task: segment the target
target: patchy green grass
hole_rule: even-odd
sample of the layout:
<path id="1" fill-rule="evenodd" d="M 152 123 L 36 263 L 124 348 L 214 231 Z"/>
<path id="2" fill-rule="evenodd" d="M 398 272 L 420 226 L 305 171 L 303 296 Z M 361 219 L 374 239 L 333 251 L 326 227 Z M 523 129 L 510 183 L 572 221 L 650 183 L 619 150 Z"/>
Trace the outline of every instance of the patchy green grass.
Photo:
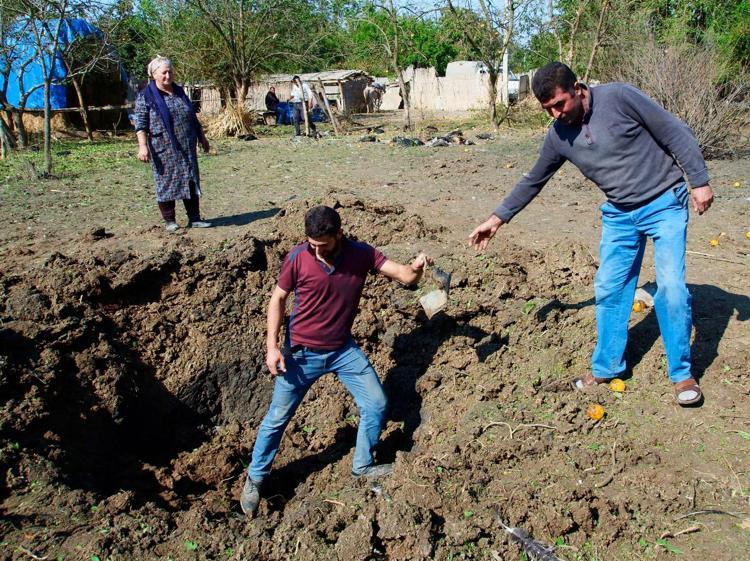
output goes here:
<path id="1" fill-rule="evenodd" d="M 71 139 L 54 142 L 52 150 L 53 158 L 53 175 L 57 178 L 70 178 L 97 171 L 116 171 L 123 166 L 135 168 L 140 162 L 136 159 L 137 145 L 134 136 L 129 135 L 91 142 Z M 6 181 L 30 179 L 30 164 L 40 173 L 44 168 L 44 152 L 37 145 L 29 149 L 18 151 L 9 158 L 0 161 L 0 177 Z"/>

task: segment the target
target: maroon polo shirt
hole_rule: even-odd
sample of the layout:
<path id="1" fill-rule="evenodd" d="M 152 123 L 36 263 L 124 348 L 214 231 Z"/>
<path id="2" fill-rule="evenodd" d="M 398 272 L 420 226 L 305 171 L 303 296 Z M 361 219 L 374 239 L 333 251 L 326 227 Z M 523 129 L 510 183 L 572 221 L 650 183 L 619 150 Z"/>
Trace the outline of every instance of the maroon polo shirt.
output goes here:
<path id="1" fill-rule="evenodd" d="M 343 246 L 340 253 L 335 260 L 332 269 L 317 259 L 313 248 L 306 242 L 295 247 L 285 258 L 277 284 L 283 291 L 295 293 L 293 310 L 287 326 L 287 345 L 300 345 L 323 350 L 335 350 L 346 344 L 351 336 L 351 330 L 358 307 L 367 273 L 380 270 L 386 259 L 382 252 L 367 244 L 342 238 Z"/>

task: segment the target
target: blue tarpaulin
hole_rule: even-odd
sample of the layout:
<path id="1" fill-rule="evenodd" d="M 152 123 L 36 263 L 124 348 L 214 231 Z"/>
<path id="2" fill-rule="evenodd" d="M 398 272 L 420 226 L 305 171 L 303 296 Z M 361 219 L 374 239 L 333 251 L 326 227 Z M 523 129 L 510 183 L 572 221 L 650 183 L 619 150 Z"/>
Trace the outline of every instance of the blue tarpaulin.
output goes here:
<path id="1" fill-rule="evenodd" d="M 289 102 L 280 102 L 277 107 L 277 117 L 276 124 L 293 124 L 293 104 Z M 325 122 L 327 118 L 323 109 L 318 106 L 315 106 L 310 113 L 310 117 L 313 122 Z"/>
<path id="2" fill-rule="evenodd" d="M 25 105 L 25 109 L 44 109 L 44 95 L 43 91 L 44 73 L 42 62 L 39 58 L 32 25 L 41 25 L 37 22 L 19 22 L 17 30 L 27 30 L 22 37 L 14 43 L 13 62 L 6 95 L 8 103 L 14 107 L 19 107 L 19 103 L 24 93 L 31 92 Z M 59 109 L 69 107 L 67 97 L 67 87 L 59 83 L 65 79 L 67 73 L 59 51 L 54 55 L 54 65 L 50 66 L 50 54 L 45 54 L 46 67 L 52 68 L 53 83 L 51 89 L 51 109 Z M 65 19 L 60 26 L 59 48 L 63 49 L 77 39 L 94 35 L 101 38 L 101 31 L 84 19 Z M 58 21 L 50 21 L 49 28 L 54 32 L 58 26 Z M 4 77 L 0 75 L 0 87 L 4 86 Z M 48 45 L 52 43 L 51 38 L 47 37 Z"/>

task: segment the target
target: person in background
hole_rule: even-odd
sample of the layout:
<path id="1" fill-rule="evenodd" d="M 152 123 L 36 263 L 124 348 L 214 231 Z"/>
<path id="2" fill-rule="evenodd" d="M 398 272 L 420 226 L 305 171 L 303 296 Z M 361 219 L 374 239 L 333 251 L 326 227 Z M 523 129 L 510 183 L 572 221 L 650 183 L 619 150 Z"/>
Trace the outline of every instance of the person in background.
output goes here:
<path id="1" fill-rule="evenodd" d="M 292 80 L 292 86 L 289 100 L 293 105 L 293 119 L 295 130 L 295 136 L 301 136 L 300 123 L 304 122 L 305 118 L 302 111 L 311 111 L 315 103 L 313 94 L 309 86 L 301 80 L 299 76 L 295 75 Z M 315 125 L 308 115 L 308 120 L 311 132 L 317 131 Z"/>
<path id="2" fill-rule="evenodd" d="M 276 95 L 275 91 L 275 87 L 271 86 L 268 91 L 265 98 L 265 103 L 267 110 L 275 112 L 277 108 L 280 101 Z"/>
<path id="3" fill-rule="evenodd" d="M 377 478 L 391 474 L 393 464 L 374 464 L 373 449 L 379 440 L 385 417 L 387 401 L 380 379 L 367 358 L 352 337 L 351 330 L 358 308 L 365 281 L 369 273 L 379 273 L 408 286 L 418 282 L 431 259 L 421 252 L 409 266 L 390 260 L 377 249 L 365 243 L 351 240 L 344 236 L 339 215 L 332 207 L 315 206 L 305 214 L 304 227 L 307 241 L 293 248 L 284 260 L 277 285 L 272 292 L 267 314 L 267 343 L 266 364 L 275 381 L 271 404 L 258 432 L 240 501 L 244 514 L 252 514 L 258 507 L 262 485 L 270 471 L 285 429 L 308 390 L 322 376 L 332 371 L 352 394 L 360 415 L 352 468 L 353 477 Z M 294 292 L 294 310 L 288 321 L 283 349 L 279 349 L 279 335 L 284 318 L 287 298 Z"/>
<path id="4" fill-rule="evenodd" d="M 188 219 L 188 227 L 207 228 L 212 224 L 201 218 L 199 200 L 202 195 L 197 157 L 197 143 L 207 154 L 210 146 L 191 102 L 181 87 L 174 82 L 174 73 L 171 60 L 158 55 L 148 65 L 149 84 L 137 95 L 134 116 L 134 121 L 139 148 L 138 159 L 144 162 L 151 162 L 156 189 L 156 196 L 160 212 L 166 224 L 166 232 L 175 232 L 180 228 L 176 221 L 175 200 L 183 200 Z"/>

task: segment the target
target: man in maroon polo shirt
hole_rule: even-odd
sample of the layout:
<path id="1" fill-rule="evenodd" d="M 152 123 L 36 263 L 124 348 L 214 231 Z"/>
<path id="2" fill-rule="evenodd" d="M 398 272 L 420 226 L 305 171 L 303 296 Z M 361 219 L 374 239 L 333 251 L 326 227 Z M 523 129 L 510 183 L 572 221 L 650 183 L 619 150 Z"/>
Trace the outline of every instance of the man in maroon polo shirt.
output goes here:
<path id="1" fill-rule="evenodd" d="M 271 405 L 259 428 L 240 502 L 244 513 L 251 514 L 257 509 L 261 485 L 269 473 L 284 431 L 307 391 L 316 380 L 328 372 L 334 372 L 355 399 L 360 415 L 352 472 L 355 477 L 381 477 L 393 472 L 392 464 L 374 464 L 372 451 L 379 439 L 384 420 L 387 401 L 382 385 L 375 371 L 352 337 L 351 330 L 368 271 L 378 272 L 407 285 L 417 283 L 429 259 L 422 253 L 408 266 L 388 259 L 377 249 L 365 243 L 348 240 L 343 234 L 340 216 L 333 208 L 317 205 L 305 214 L 305 231 L 307 241 L 293 248 L 284 261 L 277 285 L 272 293 L 267 316 L 267 351 L 266 362 L 275 383 Z M 293 309 L 287 325 L 284 351 L 280 349 L 278 341 L 288 295 L 293 291 L 295 295 Z"/>

